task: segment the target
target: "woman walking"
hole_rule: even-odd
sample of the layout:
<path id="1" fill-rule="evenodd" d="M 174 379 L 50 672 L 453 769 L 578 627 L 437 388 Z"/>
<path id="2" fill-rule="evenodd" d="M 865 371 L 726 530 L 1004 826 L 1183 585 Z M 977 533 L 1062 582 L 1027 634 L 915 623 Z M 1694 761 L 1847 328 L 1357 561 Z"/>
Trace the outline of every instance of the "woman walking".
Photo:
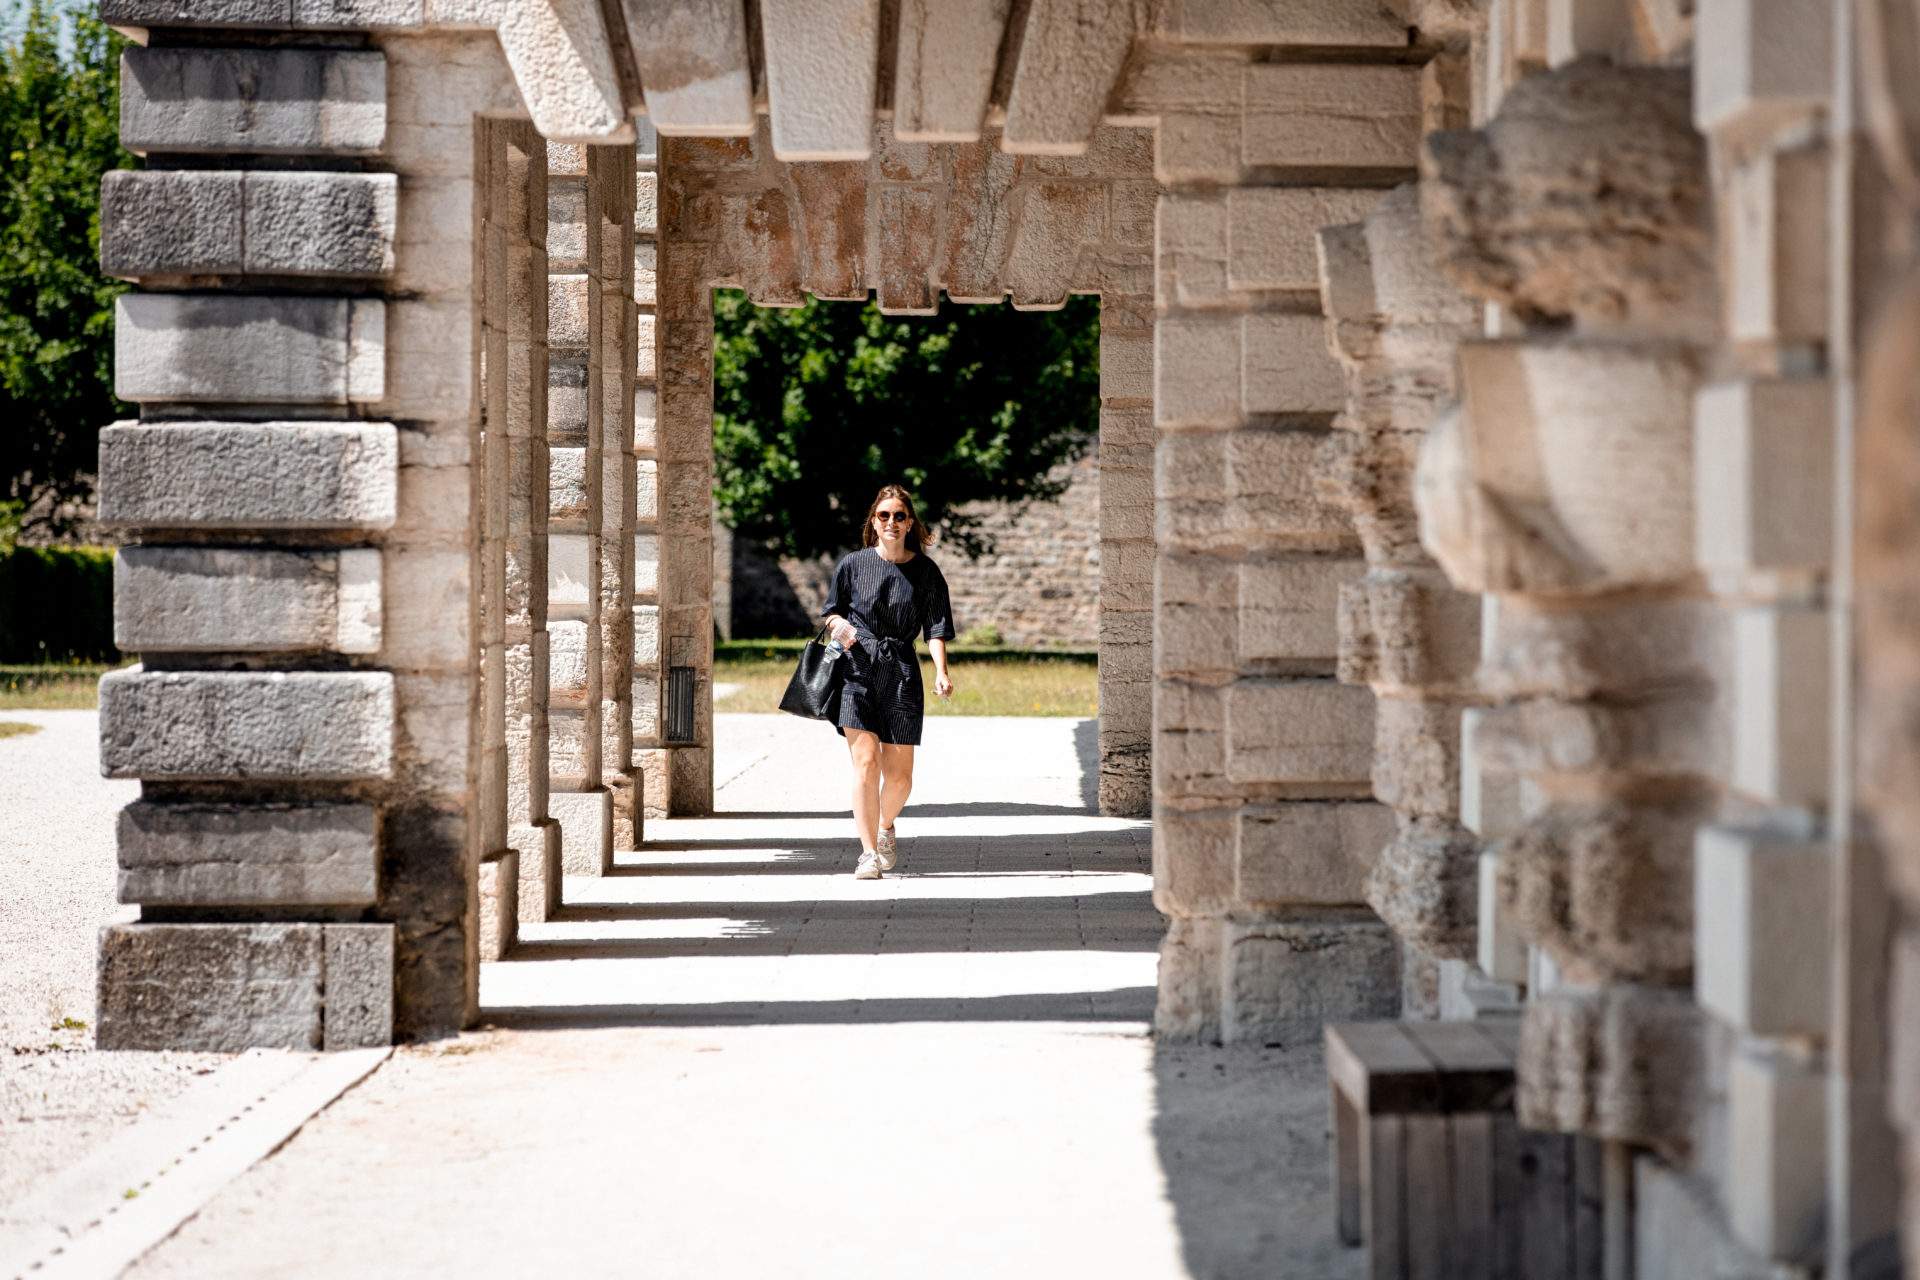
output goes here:
<path id="1" fill-rule="evenodd" d="M 873 502 L 862 534 L 862 547 L 839 561 L 824 614 L 830 633 L 847 647 L 847 656 L 836 726 L 848 743 L 853 769 L 852 809 L 862 849 L 855 877 L 875 880 L 896 864 L 899 849 L 893 826 L 911 791 L 915 747 L 920 742 L 925 697 L 913 640 L 924 630 L 935 666 L 935 690 L 943 699 L 954 691 L 947 669 L 946 641 L 955 636 L 947 585 L 940 570 L 923 551 L 930 538 L 904 487 L 887 484 Z"/>

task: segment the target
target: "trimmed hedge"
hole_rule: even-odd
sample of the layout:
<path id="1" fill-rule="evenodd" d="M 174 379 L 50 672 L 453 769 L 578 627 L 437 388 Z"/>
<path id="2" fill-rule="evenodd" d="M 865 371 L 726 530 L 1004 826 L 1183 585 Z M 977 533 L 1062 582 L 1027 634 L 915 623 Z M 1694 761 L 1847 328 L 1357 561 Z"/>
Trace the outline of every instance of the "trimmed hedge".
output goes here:
<path id="1" fill-rule="evenodd" d="M 19 547 L 0 555 L 0 663 L 116 662 L 120 656 L 113 643 L 112 594 L 113 549 L 87 546 Z"/>

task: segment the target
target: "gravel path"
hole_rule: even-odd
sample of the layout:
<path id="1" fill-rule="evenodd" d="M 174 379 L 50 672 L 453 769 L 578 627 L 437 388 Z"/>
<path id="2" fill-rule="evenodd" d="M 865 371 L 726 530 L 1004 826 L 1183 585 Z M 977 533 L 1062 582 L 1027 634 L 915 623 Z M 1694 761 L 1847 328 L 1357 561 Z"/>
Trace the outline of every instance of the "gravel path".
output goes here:
<path id="1" fill-rule="evenodd" d="M 118 810 L 140 794 L 138 782 L 103 780 L 99 769 L 97 713 L 87 710 L 0 712 L 0 720 L 41 725 L 41 732 L 0 739 L 0 945 L 0 1049 L 92 1046 L 97 933 L 101 924 L 137 918 L 137 910 L 117 903 L 114 827 Z M 90 1024 L 84 1029 L 62 1024 L 69 1019 Z"/>

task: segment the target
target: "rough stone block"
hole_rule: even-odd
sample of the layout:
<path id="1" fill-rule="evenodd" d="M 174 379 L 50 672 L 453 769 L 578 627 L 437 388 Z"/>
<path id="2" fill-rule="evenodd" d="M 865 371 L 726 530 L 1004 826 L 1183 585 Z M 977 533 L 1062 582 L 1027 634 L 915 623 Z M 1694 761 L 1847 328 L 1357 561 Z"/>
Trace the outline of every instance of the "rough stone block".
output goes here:
<path id="1" fill-rule="evenodd" d="M 1692 361 L 1677 348 L 1643 349 L 1571 341 L 1555 343 L 1464 342 L 1459 349 L 1465 412 L 1435 423 L 1422 455 L 1415 488 L 1423 541 L 1461 589 L 1572 594 L 1682 579 L 1694 572 Z"/>
<path id="2" fill-rule="evenodd" d="M 1827 567 L 1832 558 L 1834 477 L 1833 384 L 1827 378 L 1728 381 L 1703 388 L 1696 398 L 1695 485 L 1697 556 L 1703 569 L 1732 571 Z"/>
<path id="3" fill-rule="evenodd" d="M 879 0 L 764 0 L 761 16 L 774 155 L 784 161 L 865 160 L 871 148 L 880 24 Z"/>
<path id="4" fill-rule="evenodd" d="M 1241 317 L 1212 315 L 1176 315 L 1162 318 L 1156 329 L 1155 354 L 1154 419 L 1160 427 L 1219 425 L 1237 426 L 1241 418 Z"/>
<path id="5" fill-rule="evenodd" d="M 1522 1126 L 1644 1144 L 1673 1159 L 1687 1157 L 1691 1140 L 1695 1089 L 1702 1060 L 1700 1017 L 1685 990 L 1623 984 L 1594 987 L 1562 985 L 1534 996 L 1526 1006 L 1517 1069 L 1517 1115 Z"/>
<path id="6" fill-rule="evenodd" d="M 1459 785 L 1460 706 L 1450 702 L 1382 694 L 1375 700 L 1375 753 L 1372 773 L 1375 796 L 1404 814 L 1452 822 L 1458 817 Z"/>
<path id="7" fill-rule="evenodd" d="M 1830 863 L 1825 846 L 1755 829 L 1710 826 L 1701 828 L 1695 844 L 1695 998 L 1701 1006 L 1743 1033 L 1760 1036 L 1823 1036 L 1828 1028 L 1830 933 L 1828 914 Z"/>
<path id="8" fill-rule="evenodd" d="M 137 402 L 202 402 L 338 404 L 379 400 L 385 393 L 385 304 L 381 300 L 291 296 L 160 294 L 124 294 L 116 301 L 115 390 L 121 398 Z"/>
<path id="9" fill-rule="evenodd" d="M 1419 69 L 1411 66 L 1319 65 L 1301 63 L 1254 64 L 1245 70 L 1242 158 L 1246 165 L 1286 167 L 1414 168 L 1422 129 Z"/>
<path id="10" fill-rule="evenodd" d="M 1009 153 L 1031 155 L 1079 155 L 1087 149 L 1134 37 L 1133 12 L 1119 5 L 1084 6 L 1069 0 L 1036 0 L 1027 11 L 1019 45 L 1019 58 L 1009 92 L 1001 145 Z"/>
<path id="11" fill-rule="evenodd" d="M 250 172 L 245 175 L 245 270 L 251 272 L 300 275 L 379 276 L 391 273 L 394 267 L 398 195 L 396 175 L 376 173 L 302 173 Z"/>
<path id="12" fill-rule="evenodd" d="M 393 676 L 382 672 L 241 673 L 237 672 L 150 672 L 131 668 L 108 673 L 100 683 L 101 766 L 106 777 L 181 780 L 275 779 L 346 780 L 390 776 L 394 723 Z"/>
<path id="13" fill-rule="evenodd" d="M 1733 1236 L 1761 1257 L 1809 1267 L 1820 1265 L 1826 1256 L 1827 1082 L 1825 1073 L 1812 1064 L 1779 1054 L 1750 1049 L 1735 1053 L 1729 1067 L 1728 1094 L 1727 1204 Z"/>
<path id="14" fill-rule="evenodd" d="M 1318 557 L 1243 564 L 1238 573 L 1239 654 L 1248 659 L 1331 660 L 1339 653 L 1338 610 L 1341 588 L 1367 572 L 1364 560 Z"/>
<path id="15" fill-rule="evenodd" d="M 1318 290 L 1320 275 L 1317 236 L 1321 228 L 1360 222 L 1382 195 L 1377 189 L 1305 187 L 1234 188 L 1227 194 L 1227 281 L 1232 289 Z"/>
<path id="16" fill-rule="evenodd" d="M 1181 41 L 1192 44 L 1398 48 L 1408 43 L 1408 24 L 1386 7 L 1352 3 L 1348 0 L 1311 0 L 1307 4 L 1286 0 L 1186 0 L 1179 9 L 1178 32 Z"/>
<path id="17" fill-rule="evenodd" d="M 582 619 L 588 616 L 595 594 L 593 588 L 596 576 L 597 557 L 594 553 L 599 538 L 588 535 L 554 535 L 548 539 L 548 606 L 550 619 Z"/>
<path id="18" fill-rule="evenodd" d="M 387 924 L 331 924 L 323 927 L 324 964 L 323 1049 L 337 1051 L 384 1046 L 391 1043 L 394 1020 L 394 973 L 395 929 Z"/>
<path id="19" fill-rule="evenodd" d="M 1157 909 L 1173 918 L 1223 915 L 1234 901 L 1235 813 L 1227 808 L 1201 811 L 1161 812 L 1153 830 L 1154 901 Z"/>
<path id="20" fill-rule="evenodd" d="M 628 29 L 646 36 L 633 42 L 651 127 L 666 136 L 710 137 L 751 136 L 755 125 L 744 5 L 732 2 L 685 4 L 670 0 L 623 0 Z"/>
<path id="21" fill-rule="evenodd" d="M 1773 126 L 1823 108 L 1832 92 L 1832 23 L 1822 14 L 1794 0 L 1701 0 L 1696 17 L 1698 29 L 1713 36 L 1698 42 L 1693 71 L 1695 124 L 1706 132 L 1740 125 Z"/>
<path id="22" fill-rule="evenodd" d="M 134 802 L 121 811 L 118 821 L 119 901 L 164 906 L 374 905 L 378 889 L 376 812 L 368 805 L 258 806 Z"/>
<path id="23" fill-rule="evenodd" d="M 1227 201 L 1219 196 L 1164 193 L 1159 197 L 1156 215 L 1156 298 L 1163 311 L 1176 306 L 1202 306 L 1227 296 L 1228 225 Z"/>
<path id="24" fill-rule="evenodd" d="M 380 151 L 386 132 L 386 59 L 378 52 L 271 49 L 168 48 L 128 48 L 123 55 L 121 83 L 121 144 L 138 155 L 160 152 L 371 155 Z"/>
<path id="25" fill-rule="evenodd" d="M 1379 691 L 1393 690 L 1431 694 L 1471 688 L 1480 661 L 1481 598 L 1456 590 L 1433 574 L 1376 570 L 1341 587 L 1339 673 L 1343 682 L 1372 684 Z"/>
<path id="26" fill-rule="evenodd" d="M 561 866 L 563 875 L 595 877 L 609 874 L 613 867 L 613 793 L 605 788 L 576 792 L 553 791 L 549 797 L 549 811 L 561 830 Z"/>
<path id="27" fill-rule="evenodd" d="M 101 178 L 101 271 L 121 277 L 183 273 L 236 274 L 244 269 L 243 238 L 244 174 L 236 171 L 163 171 L 111 170 Z"/>
<path id="28" fill-rule="evenodd" d="M 1376 920 L 1332 921 L 1318 920 L 1224 924 L 1220 1021 L 1221 1039 L 1230 1042 L 1280 1042 L 1290 1047 L 1318 1042 L 1327 1023 L 1393 1018 L 1400 1012 L 1400 958 L 1391 929 Z"/>
<path id="29" fill-rule="evenodd" d="M 1813 146 L 1781 151 L 1767 150 L 1743 164 L 1731 165 L 1717 193 L 1721 206 L 1721 226 L 1728 262 L 1723 281 L 1728 329 L 1733 339 L 1793 345 L 1820 342 L 1828 333 L 1828 259 L 1829 247 L 1827 193 L 1832 158 L 1825 147 Z"/>
<path id="30" fill-rule="evenodd" d="M 1363 902 L 1366 877 L 1384 847 L 1393 839 L 1396 822 L 1392 809 L 1370 802 L 1302 802 L 1246 806 L 1239 813 L 1235 851 L 1235 897 L 1264 911 L 1291 905 L 1349 905 Z"/>
<path id="31" fill-rule="evenodd" d="M 901 140 L 924 142 L 966 142 L 979 139 L 994 77 L 1007 13 L 1004 0 L 909 0 L 901 6 L 894 90 L 894 129 Z"/>
<path id="32" fill-rule="evenodd" d="M 1374 699 L 1371 691 L 1326 680 L 1277 680 L 1243 679 L 1230 686 L 1226 699 L 1227 776 L 1235 782 L 1309 784 L 1343 791 L 1370 787 L 1373 740 Z"/>
<path id="33" fill-rule="evenodd" d="M 1223 921 L 1216 919 L 1187 919 L 1177 917 L 1171 920 L 1160 950 L 1154 1031 L 1157 1038 L 1173 1041 L 1209 1041 L 1219 1037 Z"/>
<path id="34" fill-rule="evenodd" d="M 237 1052 L 256 1047 L 304 1050 L 358 1048 L 391 1043 L 393 1001 L 393 927 L 389 925 L 255 924 L 131 924 L 105 926 L 100 939 L 98 1044 L 105 1049 Z"/>
<path id="35" fill-rule="evenodd" d="M 1773 804 L 1812 806 L 1823 804 L 1829 789 L 1829 709 L 1831 621 L 1825 611 L 1788 608 L 1756 608 L 1737 611 L 1733 620 L 1732 710 L 1733 714 L 1733 786 L 1751 796 Z"/>
<path id="36" fill-rule="evenodd" d="M 1404 823 L 1380 853 L 1367 881 L 1365 900 L 1409 947 L 1432 960 L 1467 961 L 1475 954 L 1478 901 L 1478 841 L 1453 821 L 1420 816 Z M 1397 797 L 1382 795 L 1381 799 L 1404 810 Z"/>
<path id="37" fill-rule="evenodd" d="M 1328 349 L 1324 319 L 1319 316 L 1278 313 L 1253 313 L 1242 318 L 1241 406 L 1246 413 L 1275 414 L 1334 413 L 1345 407 L 1346 379 L 1339 363 Z"/>
<path id="38" fill-rule="evenodd" d="M 100 6 L 100 20 L 120 28 L 161 27 L 339 29 L 413 27 L 423 24 L 424 0 L 103 0 Z"/>
<path id="39" fill-rule="evenodd" d="M 381 636 L 380 552 L 373 550 L 314 552 L 142 546 L 122 548 L 115 561 L 115 644 L 125 652 L 200 650 L 233 651 L 310 649 L 362 653 L 378 652 Z"/>
<path id="40" fill-rule="evenodd" d="M 388 423 L 227 423 L 197 422 L 153 426 L 121 423 L 100 432 L 100 520 L 114 526 L 213 529 L 382 529 L 392 525 L 396 513 L 398 451 L 396 430 Z"/>
<path id="41" fill-rule="evenodd" d="M 1100 394 L 1103 400 L 1130 399 L 1147 400 L 1153 396 L 1153 342 L 1145 337 L 1116 334 L 1104 329 L 1100 335 Z M 1102 440 L 1107 437 L 1107 413 L 1102 413 Z"/>
<path id="42" fill-rule="evenodd" d="M 1224 480 L 1228 499 L 1223 521 L 1215 514 L 1209 538 L 1227 545 L 1272 551 L 1333 552 L 1356 550 L 1354 530 L 1345 512 L 1326 502 L 1318 481 L 1330 443 L 1328 435 L 1311 431 L 1251 429 L 1228 433 L 1224 439 Z"/>
<path id="43" fill-rule="evenodd" d="M 1476 963 L 1481 971 L 1494 982 L 1524 986 L 1527 982 L 1527 941 L 1515 928 L 1510 915 L 1502 908 L 1497 892 L 1500 854 L 1496 849 L 1482 849 L 1478 856 L 1477 871 L 1478 901 Z"/>
<path id="44" fill-rule="evenodd" d="M 483 964 L 502 960 L 518 941 L 518 853 L 511 848 L 483 858 L 479 865 L 479 959 Z"/>

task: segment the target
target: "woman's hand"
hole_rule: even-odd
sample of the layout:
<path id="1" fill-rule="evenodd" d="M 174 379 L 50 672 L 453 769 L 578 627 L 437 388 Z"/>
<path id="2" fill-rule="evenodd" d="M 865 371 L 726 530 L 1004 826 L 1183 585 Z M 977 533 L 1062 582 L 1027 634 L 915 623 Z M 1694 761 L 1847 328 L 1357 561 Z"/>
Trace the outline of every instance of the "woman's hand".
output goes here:
<path id="1" fill-rule="evenodd" d="M 935 683 L 935 691 L 938 696 L 944 699 L 950 698 L 954 691 L 954 686 L 945 669 L 941 669 L 936 672 Z"/>
<path id="2" fill-rule="evenodd" d="M 851 648 L 857 636 L 856 630 L 848 620 L 835 615 L 826 619 L 830 638 L 836 640 L 845 648 Z"/>

